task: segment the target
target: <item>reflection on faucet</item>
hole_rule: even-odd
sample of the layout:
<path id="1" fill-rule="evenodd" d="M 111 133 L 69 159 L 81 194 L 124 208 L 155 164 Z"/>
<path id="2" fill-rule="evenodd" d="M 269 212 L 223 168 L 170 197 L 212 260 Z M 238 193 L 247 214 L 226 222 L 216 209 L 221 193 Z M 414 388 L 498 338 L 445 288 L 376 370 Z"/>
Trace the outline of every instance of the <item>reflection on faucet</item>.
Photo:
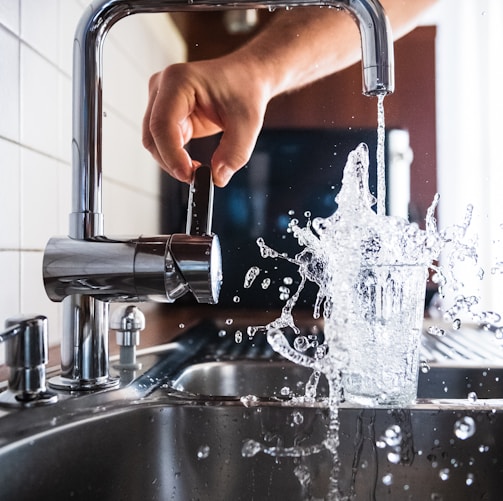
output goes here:
<path id="1" fill-rule="evenodd" d="M 82 239 L 63 237 L 53 237 L 48 243 L 44 257 L 44 281 L 47 294 L 54 301 L 66 301 L 65 305 L 69 330 L 64 331 L 74 336 L 62 336 L 62 375 L 51 380 L 51 386 L 60 389 L 91 389 L 115 386 L 119 381 L 108 376 L 108 304 L 102 301 L 113 302 L 144 301 L 171 302 L 190 291 L 199 303 L 217 303 L 222 279 L 220 243 L 217 236 L 211 233 L 213 187 L 210 168 L 205 166 L 199 168 L 189 189 L 187 233 L 146 237 L 114 239 L 99 235 Z"/>
<path id="2" fill-rule="evenodd" d="M 103 300 L 155 300 L 172 301 L 189 290 L 202 302 L 215 302 L 218 296 L 220 277 L 219 267 L 220 251 L 217 238 L 212 235 L 179 235 L 119 240 L 104 237 L 102 206 L 102 168 L 101 164 L 102 120 L 102 47 L 107 32 L 115 22 L 130 14 L 211 9 L 226 9 L 307 6 L 328 6 L 348 10 L 358 25 L 362 42 L 363 92 L 368 95 L 385 94 L 393 91 L 393 46 L 387 18 L 378 0 L 236 0 L 227 4 L 217 0 L 101 0 L 92 4 L 78 25 L 74 45 L 73 108 L 73 196 L 69 238 L 54 238 L 49 242 L 44 261 L 44 277 L 49 296 L 54 300 L 64 300 L 65 325 L 62 340 L 62 377 L 52 385 L 68 389 L 96 389 L 118 384 L 108 373 L 108 306 Z"/>

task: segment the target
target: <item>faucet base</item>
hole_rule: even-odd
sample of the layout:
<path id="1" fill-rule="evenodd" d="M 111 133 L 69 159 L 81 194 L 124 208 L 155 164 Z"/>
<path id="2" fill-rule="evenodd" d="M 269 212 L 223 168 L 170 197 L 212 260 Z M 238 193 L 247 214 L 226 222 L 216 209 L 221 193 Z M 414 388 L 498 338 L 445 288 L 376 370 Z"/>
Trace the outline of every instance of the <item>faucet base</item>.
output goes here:
<path id="1" fill-rule="evenodd" d="M 61 376 L 57 376 L 50 379 L 48 383 L 49 387 L 55 390 L 68 391 L 92 391 L 115 388 L 119 386 L 121 380 L 117 377 L 113 377 L 109 376 L 93 380 L 72 379 Z"/>
<path id="2" fill-rule="evenodd" d="M 0 407 L 32 407 L 56 403 L 58 400 L 58 395 L 50 391 L 44 390 L 39 392 L 28 394 L 18 393 L 11 390 L 12 389 L 8 389 L 0 394 Z"/>

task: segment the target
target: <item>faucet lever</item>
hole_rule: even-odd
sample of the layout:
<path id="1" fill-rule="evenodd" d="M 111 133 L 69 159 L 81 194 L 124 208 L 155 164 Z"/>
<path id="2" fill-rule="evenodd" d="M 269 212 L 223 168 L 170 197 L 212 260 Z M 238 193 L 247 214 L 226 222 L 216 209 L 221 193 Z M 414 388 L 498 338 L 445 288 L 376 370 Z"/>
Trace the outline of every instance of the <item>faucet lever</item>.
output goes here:
<path id="1" fill-rule="evenodd" d="M 187 235 L 210 235 L 212 227 L 213 201 L 214 193 L 214 186 L 212 178 L 211 168 L 205 164 L 195 170 L 192 182 L 190 186 L 187 213 L 187 218 L 186 231 Z"/>
<path id="2" fill-rule="evenodd" d="M 189 190 L 187 213 L 186 234 L 173 234 L 170 243 L 170 253 L 187 285 L 198 302 L 213 304 L 218 301 L 222 280 L 222 263 L 220 243 L 218 236 L 211 233 L 213 206 L 214 186 L 210 167 L 204 165 L 195 170 Z"/>

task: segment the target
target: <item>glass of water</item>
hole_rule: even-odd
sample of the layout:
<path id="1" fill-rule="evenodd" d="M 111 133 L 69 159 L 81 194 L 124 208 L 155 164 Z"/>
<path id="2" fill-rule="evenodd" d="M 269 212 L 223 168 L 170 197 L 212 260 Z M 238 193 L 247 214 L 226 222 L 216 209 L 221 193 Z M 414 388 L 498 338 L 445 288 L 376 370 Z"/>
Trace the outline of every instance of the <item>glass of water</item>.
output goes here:
<path id="1" fill-rule="evenodd" d="M 325 320 L 325 336 L 330 350 L 343 350 L 345 363 L 341 369 L 341 381 L 344 401 L 369 406 L 405 406 L 413 402 L 417 396 L 420 338 L 423 320 L 427 270 L 424 265 L 378 265 L 361 269 L 355 284 L 343 292 L 345 297 L 342 303 L 335 300 L 331 314 Z M 341 297 L 334 282 L 332 294 Z"/>

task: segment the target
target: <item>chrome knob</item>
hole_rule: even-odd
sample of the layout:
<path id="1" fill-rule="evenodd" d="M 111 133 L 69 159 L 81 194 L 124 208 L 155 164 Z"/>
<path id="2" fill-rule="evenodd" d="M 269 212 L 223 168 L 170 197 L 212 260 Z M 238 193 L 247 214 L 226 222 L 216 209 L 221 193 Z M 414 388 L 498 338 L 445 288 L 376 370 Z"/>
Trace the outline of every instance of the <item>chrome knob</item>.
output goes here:
<path id="1" fill-rule="evenodd" d="M 131 305 L 127 305 L 116 310 L 113 314 L 110 321 L 110 329 L 116 330 L 116 340 L 120 348 L 119 362 L 114 367 L 121 370 L 136 370 L 141 368 L 141 364 L 136 361 L 136 347 L 140 342 L 140 333 L 145 327 L 145 316 L 137 306 Z"/>

